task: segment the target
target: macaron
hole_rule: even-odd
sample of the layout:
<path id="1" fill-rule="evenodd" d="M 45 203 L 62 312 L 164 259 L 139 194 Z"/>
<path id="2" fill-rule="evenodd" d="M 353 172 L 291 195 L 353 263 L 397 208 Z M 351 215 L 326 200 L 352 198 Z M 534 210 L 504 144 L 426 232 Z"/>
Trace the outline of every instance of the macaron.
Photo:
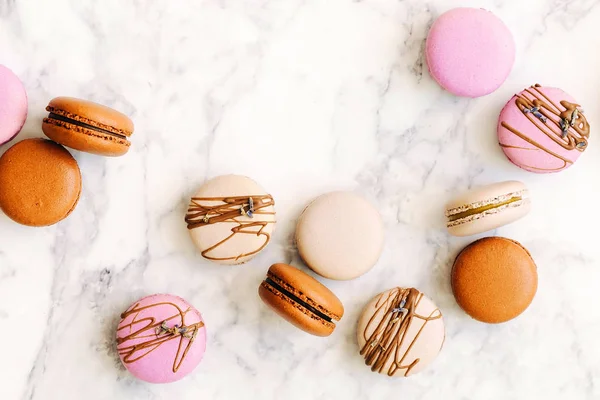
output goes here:
<path id="1" fill-rule="evenodd" d="M 480 8 L 455 8 L 443 14 L 435 21 L 430 30 L 426 42 L 426 59 L 430 74 L 440 86 L 453 94 L 458 96 L 475 98 L 492 93 L 502 85 L 510 73 L 515 59 L 515 43 L 511 32 L 503 22 L 491 12 Z"/>
<path id="2" fill-rule="evenodd" d="M 386 291 L 378 295 L 369 302 L 363 310 L 358 322 L 357 333 L 357 338 L 360 354 L 364 357 L 366 365 L 370 366 L 372 371 L 390 376 L 401 377 L 407 377 L 422 371 L 433 362 L 441 350 L 445 339 L 445 329 L 442 313 L 432 301 L 417 289 L 397 287 Z"/>
<path id="3" fill-rule="evenodd" d="M 126 369 L 139 379 L 152 383 L 168 383 L 180 380 L 192 372 L 202 360 L 206 347 L 206 330 L 202 316 L 195 308 L 182 298 L 167 294 L 157 294 L 142 298 L 133 304 L 121 314 L 121 320 L 116 331 L 117 350 L 121 360 Z"/>
<path id="4" fill-rule="evenodd" d="M 81 174 L 77 162 L 67 150 L 60 145 L 45 139 L 26 139 L 14 145 L 0 157 L 0 208 L 9 218 L 21 224 L 31 226 L 45 226 L 54 224 L 66 218 L 74 209 L 79 199 L 82 186 Z"/>
<path id="5" fill-rule="evenodd" d="M 339 321 L 343 317 L 344 309 L 342 304 L 335 294 L 318 281 L 304 272 L 289 265 L 280 263 L 272 265 L 268 270 L 266 278 L 259 287 L 258 293 L 263 302 L 284 319 L 298 328 L 313 335 L 322 337 L 331 335 L 335 328 L 335 321 Z"/>
<path id="6" fill-rule="evenodd" d="M 514 181 L 506 181 L 477 188 L 467 192 L 449 202 L 446 207 L 447 226 L 449 233 L 455 236 L 469 236 L 495 229 L 513 222 L 527 215 L 531 208 L 531 203 L 528 189 L 522 182 Z"/>
<path id="7" fill-rule="evenodd" d="M 20 131 L 25 123 L 28 111 L 28 104 L 26 91 L 21 81 L 10 69 L 3 65 L 0 65 L 0 145 L 4 144 L 12 140 Z"/>
<path id="8" fill-rule="evenodd" d="M 537 290 L 538 279 L 536 264 L 528 251 L 519 242 L 501 237 L 488 237 L 477 241 L 466 247 L 456 258 L 451 275 L 452 290 L 458 304 L 466 313 L 476 320 L 487 323 L 502 323 L 515 318 L 524 312 L 531 303 Z"/>
<path id="9" fill-rule="evenodd" d="M 51 100 L 46 108 L 49 113 L 48 117 L 43 120 L 42 129 L 45 135 L 56 142 L 73 149 L 94 154 L 113 157 L 126 154 L 130 147 L 129 137 L 133 134 L 134 126 L 130 118 L 118 111 L 100 104 L 85 100 L 68 97 L 58 97 Z"/>
<path id="10" fill-rule="evenodd" d="M 377 209 L 370 203 L 362 197 L 352 192 L 340 191 L 322 195 L 309 204 L 303 212 L 298 221 L 296 231 L 296 242 L 299 253 L 304 262 L 316 273 L 326 278 L 337 280 L 348 280 L 356 278 L 371 270 L 378 260 L 382 251 L 384 243 L 384 227 L 382 219 Z"/>
<path id="11" fill-rule="evenodd" d="M 205 259 L 222 264 L 240 264 L 248 261 L 262 251 L 270 242 L 276 223 L 273 197 L 269 194 L 257 183 L 248 177 L 237 175 L 222 175 L 209 180 L 202 186 L 191 199 L 185 221 L 193 241 Z"/>
<path id="12" fill-rule="evenodd" d="M 572 97 L 560 89 L 534 85 L 513 96 L 501 111 L 499 118 L 497 131 L 499 143 L 506 156 L 513 164 L 527 171 L 538 173 L 552 173 L 561 171 L 572 166 L 587 148 L 590 135 L 590 126 L 580 104 Z"/>

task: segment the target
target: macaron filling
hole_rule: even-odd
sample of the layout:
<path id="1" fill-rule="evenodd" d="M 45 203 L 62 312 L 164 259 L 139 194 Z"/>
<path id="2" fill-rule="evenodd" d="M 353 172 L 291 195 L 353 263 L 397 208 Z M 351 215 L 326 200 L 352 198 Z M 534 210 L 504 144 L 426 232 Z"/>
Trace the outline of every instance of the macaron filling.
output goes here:
<path id="1" fill-rule="evenodd" d="M 269 277 L 267 277 L 263 284 L 270 286 L 294 302 L 300 305 L 324 320 L 331 323 L 333 322 L 331 317 L 328 316 L 313 306 L 282 286 Z"/>
<path id="2" fill-rule="evenodd" d="M 522 197 L 516 197 L 509 200 L 501 202 L 480 207 L 472 209 L 449 216 L 448 219 L 451 222 L 484 212 L 495 208 L 500 207 L 514 203 L 522 200 Z"/>
<path id="3" fill-rule="evenodd" d="M 51 120 L 55 120 L 70 124 L 87 129 L 99 132 L 110 135 L 123 140 L 127 140 L 127 136 L 120 134 L 95 126 L 73 119 L 57 114 L 51 112 L 46 120 Z M 44 122 L 50 122 L 46 121 Z"/>

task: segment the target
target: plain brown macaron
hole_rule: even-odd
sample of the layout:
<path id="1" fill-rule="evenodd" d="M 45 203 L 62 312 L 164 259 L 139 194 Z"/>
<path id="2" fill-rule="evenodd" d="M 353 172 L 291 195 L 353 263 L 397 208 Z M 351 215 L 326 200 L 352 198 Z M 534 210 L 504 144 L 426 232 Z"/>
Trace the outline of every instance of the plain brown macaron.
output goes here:
<path id="1" fill-rule="evenodd" d="M 46 109 L 50 113 L 43 121 L 42 129 L 46 136 L 56 142 L 77 150 L 99 155 L 110 156 L 121 156 L 128 152 L 131 144 L 128 138 L 133 134 L 134 126 L 130 118 L 120 112 L 100 104 L 84 100 L 68 97 L 58 97 L 50 101 Z"/>
<path id="2" fill-rule="evenodd" d="M 300 270 L 286 264 L 275 264 L 270 267 L 266 278 L 259 287 L 259 297 L 274 311 L 293 325 L 304 331 L 317 336 L 328 336 L 335 330 L 335 321 L 340 320 L 345 312 L 342 304 L 335 294 L 317 280 Z"/>
<path id="3" fill-rule="evenodd" d="M 508 321 L 516 317 L 526 310 L 531 303 L 537 290 L 538 277 L 536 264 L 530 254 L 522 245 L 515 241 L 500 237 L 488 237 L 477 241 L 469 245 L 458 255 L 453 266 L 451 279 L 453 292 L 457 302 L 464 311 L 476 320 L 488 323 L 500 323 Z"/>
<path id="4" fill-rule="evenodd" d="M 31 226 L 45 226 L 55 224 L 68 216 L 74 209 L 79 199 L 82 185 L 80 170 L 76 161 L 68 151 L 60 145 L 45 139 L 26 139 L 12 146 L 0 159 L 0 207 L 7 216 L 21 224 Z"/>

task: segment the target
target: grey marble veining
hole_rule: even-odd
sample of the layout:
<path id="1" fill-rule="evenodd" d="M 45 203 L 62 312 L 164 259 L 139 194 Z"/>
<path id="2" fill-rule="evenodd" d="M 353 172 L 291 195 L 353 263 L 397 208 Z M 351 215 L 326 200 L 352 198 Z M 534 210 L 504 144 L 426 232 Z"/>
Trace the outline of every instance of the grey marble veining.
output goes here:
<path id="1" fill-rule="evenodd" d="M 137 125 L 130 154 L 112 160 L 75 152 L 83 174 L 84 188 L 79 206 L 66 222 L 44 229 L 22 228 L 0 214 L 0 353 L 2 357 L 0 395 L 2 399 L 383 399 L 600 399 L 600 291 L 600 248 L 596 229 L 600 219 L 600 145 L 595 141 L 600 117 L 599 0 L 464 1 L 452 4 L 441 0 L 336 0 L 240 1 L 0 0 L 0 61 L 21 76 L 29 93 L 29 118 L 19 139 L 41 136 L 41 122 L 48 99 L 61 95 L 78 96 L 110 105 L 131 115 Z M 314 338 L 294 329 L 264 307 L 255 292 L 269 265 L 277 261 L 302 266 L 292 241 L 295 219 L 313 196 L 334 189 L 356 189 L 375 203 L 386 221 L 386 248 L 378 265 L 369 274 L 350 282 L 325 282 L 344 302 L 346 314 L 331 338 Z M 474 238 L 450 238 L 444 231 L 443 204 L 454 193 L 474 185 L 509 179 L 523 180 L 531 189 L 535 207 L 526 219 L 493 232 L 523 242 L 538 263 L 539 290 L 528 312 L 511 322 L 493 327 L 473 321 L 456 306 L 449 285 L 449 272 L 456 253 Z M 455 98 L 439 88 L 428 75 L 422 52 L 428 27 L 437 16 L 454 5 L 481 6 L 495 11 L 513 31 L 518 49 L 516 66 L 506 83 L 494 94 L 475 100 Z M 196 372 L 177 384 L 153 386 L 137 381 L 120 366 L 113 339 L 120 312 L 139 296 L 166 291 L 186 298 L 203 312 L 208 332 L 208 351 Z M 252 262 L 240 267 L 220 267 L 205 262 L 192 246 L 183 219 L 189 197 L 207 177 L 235 172 L 253 177 L 275 196 L 279 223 L 272 244 Z M 505 159 L 496 142 L 495 127 L 500 109 L 512 94 L 535 82 L 565 89 L 582 103 L 592 127 L 590 147 L 572 169 L 544 177 L 518 170 Z M 430 369 L 412 378 L 394 380 L 371 373 L 358 353 L 354 328 L 361 309 L 372 296 L 392 285 L 418 287 L 436 302 L 444 314 L 448 335 L 443 351 Z"/>

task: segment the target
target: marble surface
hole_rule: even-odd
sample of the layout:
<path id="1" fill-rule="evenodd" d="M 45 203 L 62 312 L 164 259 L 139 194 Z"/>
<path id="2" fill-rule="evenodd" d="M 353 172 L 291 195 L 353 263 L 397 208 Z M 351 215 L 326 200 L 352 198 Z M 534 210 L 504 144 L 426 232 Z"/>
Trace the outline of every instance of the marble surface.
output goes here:
<path id="1" fill-rule="evenodd" d="M 57 95 L 79 96 L 110 105 L 131 115 L 137 125 L 130 154 L 113 160 L 75 152 L 85 183 L 79 206 L 69 218 L 56 226 L 40 229 L 21 227 L 0 215 L 0 398 L 5 399 L 392 399 L 600 399 L 600 290 L 600 248 L 596 229 L 600 219 L 600 144 L 596 141 L 600 124 L 600 29 L 600 0 L 469 1 L 419 0 L 252 0 L 52 1 L 0 0 L 0 62 L 12 68 L 25 82 L 30 101 L 28 122 L 17 140 L 40 136 L 46 101 Z M 345 303 L 346 315 L 331 338 L 312 338 L 286 324 L 260 302 L 256 289 L 271 262 L 301 264 L 292 241 L 295 221 L 305 204 L 316 195 L 334 189 L 353 189 L 374 201 L 385 219 L 387 244 L 379 263 L 369 274 L 351 282 L 326 282 Z M 456 253 L 474 238 L 452 239 L 444 232 L 443 203 L 455 193 L 472 186 L 507 179 L 524 180 L 533 192 L 534 210 L 526 219 L 493 232 L 521 241 L 532 253 L 539 268 L 539 290 L 531 307 L 518 319 L 496 327 L 473 321 L 460 310 L 450 293 L 449 272 Z M 516 66 L 507 82 L 494 94 L 475 100 L 455 98 L 439 88 L 428 75 L 422 53 L 426 32 L 435 17 L 454 5 L 483 6 L 496 12 L 514 32 L 518 50 Z M 208 328 L 208 351 L 196 372 L 179 383 L 155 386 L 134 380 L 119 363 L 113 339 L 119 313 L 138 297 L 156 292 L 169 292 L 186 298 L 202 311 Z M 276 198 L 279 224 L 269 248 L 244 267 L 223 267 L 206 263 L 194 249 L 183 220 L 189 197 L 206 178 L 225 173 L 243 173 L 261 182 Z M 512 94 L 535 82 L 564 88 L 582 102 L 592 126 L 591 146 L 571 170 L 545 177 L 521 171 L 507 162 L 496 142 L 495 125 L 500 109 Z M 447 324 L 445 348 L 430 369 L 408 380 L 392 379 L 371 373 L 358 354 L 354 329 L 360 309 L 378 292 L 395 285 L 419 287 L 440 306 Z"/>

